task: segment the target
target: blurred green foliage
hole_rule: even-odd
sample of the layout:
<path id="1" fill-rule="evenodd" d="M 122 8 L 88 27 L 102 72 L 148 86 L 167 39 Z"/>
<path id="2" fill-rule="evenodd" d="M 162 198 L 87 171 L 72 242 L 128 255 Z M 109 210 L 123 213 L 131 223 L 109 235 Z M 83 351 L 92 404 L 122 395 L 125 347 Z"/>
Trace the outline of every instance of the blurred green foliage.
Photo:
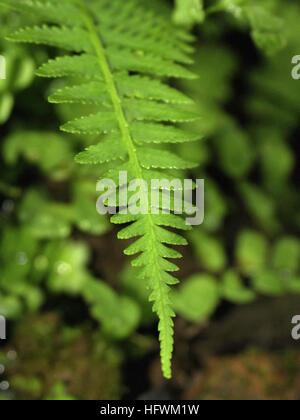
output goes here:
<path id="1" fill-rule="evenodd" d="M 261 295 L 274 296 L 292 292 L 299 293 L 299 213 L 300 197 L 297 185 L 296 164 L 295 132 L 299 127 L 300 88 L 291 77 L 291 59 L 300 48 L 299 27 L 299 5 L 287 1 L 280 13 L 281 29 L 277 35 L 271 34 L 269 30 L 279 28 L 279 21 L 267 14 L 277 10 L 280 2 L 248 2 L 241 0 L 220 2 L 208 11 L 224 11 L 225 7 L 239 19 L 247 12 L 252 24 L 252 35 L 256 42 L 270 54 L 275 52 L 270 41 L 281 52 L 271 57 L 265 56 L 254 57 L 250 68 L 245 70 L 243 62 L 237 63 L 238 56 L 223 45 L 222 30 L 215 28 L 212 21 L 207 36 L 207 43 L 197 49 L 194 69 L 199 75 L 198 87 L 187 81 L 185 87 L 199 105 L 199 114 L 207 125 L 208 140 L 191 150 L 191 154 L 203 156 L 202 167 L 196 173 L 207 180 L 206 191 L 206 218 L 203 225 L 189 234 L 200 269 L 214 275 L 213 280 L 218 287 L 215 292 L 215 298 L 241 304 L 249 303 Z M 242 96 L 233 97 L 232 81 L 241 79 L 251 87 Z M 192 285 L 187 289 L 192 303 L 198 290 L 198 285 L 193 276 L 185 281 Z M 239 107 L 239 118 L 234 118 L 225 105 L 235 100 L 239 101 L 238 105 L 231 105 L 235 110 Z M 212 302 L 211 292 L 203 293 L 201 301 Z M 266 40 L 260 40 L 259 24 L 263 30 Z M 182 316 L 190 317 L 189 309 L 181 311 Z M 213 303 L 208 316 L 213 314 L 215 307 Z M 185 300 L 188 293 L 181 287 Z M 276 36 L 285 36 L 285 43 Z M 216 188 L 213 194 L 211 181 Z M 223 196 L 224 186 L 228 197 Z M 200 311 L 198 321 L 203 320 Z M 211 193 L 216 197 L 211 202 Z M 270 8 L 262 9 L 267 3 Z M 211 222 L 215 215 L 215 223 Z"/>
<path id="2" fill-rule="evenodd" d="M 191 26 L 196 23 L 202 23 L 205 17 L 203 0 L 175 0 L 175 7 L 173 17 L 174 20 L 177 24 L 185 26 Z"/>
<path id="3" fill-rule="evenodd" d="M 210 1 L 206 10 L 200 0 L 177 0 L 173 17 L 178 24 L 195 27 L 195 62 L 192 70 L 199 75 L 198 81 L 186 81 L 180 85 L 195 101 L 201 120 L 192 128 L 205 133 L 205 139 L 198 143 L 175 145 L 182 157 L 196 160 L 200 165 L 192 172 L 193 178 L 205 178 L 205 222 L 187 234 L 191 243 L 190 256 L 195 263 L 180 286 L 174 289 L 171 297 L 177 313 L 189 322 L 200 323 L 207 321 L 224 300 L 234 304 L 250 304 L 261 296 L 276 296 L 288 293 L 300 293 L 300 202 L 297 160 L 300 111 L 300 83 L 291 78 L 291 58 L 300 51 L 300 5 L 291 0 L 285 0 L 284 5 L 278 0 L 238 0 Z M 141 327 L 150 326 L 155 322 L 144 285 L 137 278 L 135 269 L 116 261 L 118 274 L 111 284 L 102 272 L 95 269 L 95 259 L 90 244 L 94 237 L 105 243 L 110 230 L 107 220 L 96 212 L 96 181 L 101 174 L 97 167 L 81 168 L 72 159 L 80 148 L 93 143 L 93 138 L 73 137 L 57 133 L 57 121 L 72 117 L 77 113 L 66 106 L 56 105 L 54 116 L 51 106 L 44 104 L 45 84 L 36 84 L 33 77 L 36 61 L 48 54 L 47 50 L 16 47 L 3 40 L 8 22 L 18 26 L 18 18 L 0 9 L 0 53 L 7 58 L 7 79 L 0 81 L 1 167 L 0 195 L 1 201 L 0 224 L 0 313 L 10 320 L 20 320 L 25 314 L 43 311 L 43 306 L 51 296 L 65 296 L 82 299 L 106 342 L 114 343 L 129 339 Z M 14 378 L 16 388 L 26 387 L 31 393 L 41 394 L 38 379 L 28 376 Z M 74 399 L 58 381 L 44 398 L 51 399 Z M 254 50 L 246 30 L 250 33 L 259 50 Z M 28 118 L 28 104 L 31 100 L 31 94 L 41 102 L 32 101 Z M 14 96 L 18 94 L 17 107 L 13 112 Z M 36 110 L 40 122 L 36 120 L 32 110 Z"/>
<path id="4" fill-rule="evenodd" d="M 8 351 L 0 351 L 0 363 L 4 370 L 1 375 L 1 382 L 4 374 L 9 384 L 9 389 L 0 393 L 0 399 L 43 400 L 84 400 L 117 399 L 121 396 L 121 387 L 120 364 L 122 360 L 122 354 L 114 343 L 110 343 L 98 332 L 93 332 L 91 328 L 83 324 L 71 327 L 66 325 L 58 314 L 52 312 L 27 316 L 19 321 L 11 338 Z"/>
<path id="5" fill-rule="evenodd" d="M 3 57 L 5 57 L 6 65 L 6 79 L 0 79 L 0 125 L 6 122 L 10 116 L 15 102 L 14 97 L 18 92 L 23 90 L 30 86 L 34 78 L 35 68 L 35 64 L 34 57 L 29 53 L 27 49 L 17 46 L 13 46 L 4 40 L 9 30 L 19 24 L 19 18 L 10 14 L 6 9 L 0 11 L 0 52 Z"/>

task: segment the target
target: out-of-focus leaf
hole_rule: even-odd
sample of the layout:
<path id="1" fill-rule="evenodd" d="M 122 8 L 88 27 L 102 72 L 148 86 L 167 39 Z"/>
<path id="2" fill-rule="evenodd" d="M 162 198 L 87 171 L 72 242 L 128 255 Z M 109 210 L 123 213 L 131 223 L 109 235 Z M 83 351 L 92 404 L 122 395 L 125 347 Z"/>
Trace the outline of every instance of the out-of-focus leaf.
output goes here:
<path id="1" fill-rule="evenodd" d="M 19 156 L 22 156 L 31 163 L 38 165 L 47 175 L 53 178 L 58 176 L 70 166 L 73 156 L 69 143 L 62 135 L 50 132 L 28 131 L 23 130 L 14 133 L 7 137 L 4 144 L 4 157 L 7 163 L 14 165 L 17 163 Z"/>
<path id="2" fill-rule="evenodd" d="M 263 5 L 261 0 L 259 2 L 251 0 L 246 3 L 248 5 L 243 9 L 249 21 L 252 28 L 252 37 L 257 46 L 270 55 L 274 54 L 282 49 L 286 44 L 286 39 L 283 33 L 283 22 L 281 18 L 275 16 Z"/>
<path id="3" fill-rule="evenodd" d="M 260 149 L 260 158 L 263 176 L 265 185 L 271 192 L 280 193 L 285 186 L 285 184 L 294 167 L 295 161 L 292 150 L 288 144 L 283 141 L 282 137 L 275 128 L 271 127 L 272 128 L 264 128 L 257 131 L 259 144 L 261 144 Z"/>
<path id="4" fill-rule="evenodd" d="M 28 56 L 25 56 L 20 62 L 18 66 L 18 71 L 16 75 L 15 74 L 14 85 L 14 89 L 18 91 L 18 90 L 22 90 L 28 87 L 32 81 L 34 77 L 35 71 L 35 64 L 32 58 Z"/>
<path id="5" fill-rule="evenodd" d="M 86 299 L 91 305 L 91 312 L 94 318 L 98 320 L 101 323 L 103 331 L 110 337 L 116 339 L 124 339 L 134 332 L 139 323 L 141 314 L 139 307 L 134 300 L 126 296 L 120 296 L 111 288 L 103 282 L 98 280 L 90 279 L 87 284 L 83 292 Z"/>
<path id="6" fill-rule="evenodd" d="M 178 291 L 173 291 L 171 294 L 174 308 L 181 316 L 192 322 L 202 322 L 212 315 L 218 304 L 220 298 L 219 289 L 216 281 L 213 277 L 206 275 L 195 275 L 185 280 L 185 281 Z"/>
<path id="7" fill-rule="evenodd" d="M 2 41 L 5 35 L 5 28 L 0 40 L 0 52 L 5 58 L 5 79 L 0 79 L 0 124 L 4 124 L 9 118 L 13 108 L 14 102 L 14 94 L 19 91 L 24 89 L 30 85 L 34 77 L 35 67 L 34 61 L 28 54 L 24 48 L 23 49 L 18 46 L 11 46 L 7 47 L 7 43 Z M 2 18 L 1 20 L 1 34 L 5 25 Z"/>
<path id="8" fill-rule="evenodd" d="M 271 296 L 279 296 L 283 294 L 286 290 L 284 284 L 282 280 L 276 271 L 266 270 L 259 273 L 252 278 L 252 285 L 255 290 L 260 293 Z"/>
<path id="9" fill-rule="evenodd" d="M 199 166 L 202 166 L 208 163 L 210 159 L 210 151 L 206 142 L 202 142 L 200 143 L 196 142 L 192 143 L 185 143 L 176 145 L 176 149 L 180 155 L 181 156 L 185 159 L 188 160 L 195 160 L 199 162 Z"/>
<path id="10" fill-rule="evenodd" d="M 106 217 L 98 213 L 96 209 L 97 196 L 96 189 L 96 184 L 94 181 L 85 180 L 74 183 L 73 190 L 73 206 L 74 216 L 75 222 L 79 229 L 90 234 L 101 235 L 105 233 L 109 230 L 110 226 Z"/>
<path id="11" fill-rule="evenodd" d="M 51 239 L 64 238 L 70 235 L 71 229 L 72 214 L 69 205 L 49 201 L 41 194 L 37 191 L 32 190 L 27 192 L 22 204 L 20 211 L 20 218 L 21 222 L 27 225 L 32 235 L 39 239 Z"/>
<path id="12" fill-rule="evenodd" d="M 282 30 L 284 23 L 282 19 L 273 13 L 273 2 L 266 0 L 221 0 L 209 9 L 210 12 L 217 11 L 227 11 L 240 21 L 243 25 L 247 23 L 250 25 L 252 38 L 256 45 L 266 53 L 271 55 L 282 49 L 286 44 L 286 37 Z"/>
<path id="13" fill-rule="evenodd" d="M 237 240 L 235 252 L 238 266 L 242 272 L 246 275 L 252 275 L 259 272 L 264 269 L 267 261 L 268 246 L 268 242 L 263 235 L 259 233 L 254 231 L 247 230 L 240 233 Z"/>
<path id="14" fill-rule="evenodd" d="M 229 122 L 222 126 L 215 142 L 216 147 L 219 159 L 219 164 L 223 170 L 224 173 L 233 178 L 240 178 L 246 175 L 251 168 L 254 161 L 254 150 L 251 146 L 251 141 L 247 134 L 235 123 L 229 121 Z"/>
<path id="15" fill-rule="evenodd" d="M 0 124 L 2 124 L 7 121 L 7 120 L 9 117 L 12 110 L 14 104 L 14 100 L 13 95 L 10 94 L 12 93 L 6 92 L 2 94 L 0 94 Z"/>
<path id="16" fill-rule="evenodd" d="M 203 0 L 175 0 L 175 8 L 173 18 L 176 24 L 189 27 L 197 23 L 202 23 L 205 18 L 205 14 L 204 9 Z"/>
<path id="17" fill-rule="evenodd" d="M 29 311 L 33 312 L 39 309 L 43 302 L 44 297 L 43 293 L 41 289 L 28 283 L 27 281 L 12 283 L 9 291 L 12 295 L 17 296 L 25 303 L 26 307 Z"/>
<path id="18" fill-rule="evenodd" d="M 260 188 L 254 185 L 248 183 L 244 183 L 239 186 L 239 188 L 242 196 L 245 202 L 246 207 L 250 214 L 253 218 L 258 224 L 261 228 L 269 233 L 273 233 L 277 232 L 280 226 L 276 216 L 276 204 L 275 200 L 264 191 Z"/>
<path id="19" fill-rule="evenodd" d="M 53 292 L 60 293 L 64 292 L 72 295 L 80 294 L 84 289 L 88 280 L 89 275 L 86 269 L 86 265 L 89 259 L 89 252 L 88 248 L 84 243 L 76 242 L 68 242 L 59 244 L 50 244 L 47 254 L 51 261 L 52 267 L 48 280 L 48 286 Z"/>
<path id="20" fill-rule="evenodd" d="M 22 304 L 20 300 L 17 296 L 9 295 L 11 296 L 5 296 L 1 294 L 0 295 L 0 311 L 1 315 L 5 316 L 7 319 L 12 320 L 18 319 L 21 315 L 23 310 L 22 308 Z"/>
<path id="21" fill-rule="evenodd" d="M 96 279 L 91 276 L 86 267 L 90 257 L 89 250 L 86 244 L 78 242 L 69 242 L 53 243 L 49 245 L 46 254 L 51 262 L 51 268 L 48 280 L 48 286 L 52 292 L 59 293 L 66 293 L 71 295 L 82 296 L 90 307 L 90 312 L 95 319 L 100 322 L 103 330 L 108 337 L 116 339 L 122 339 L 128 336 L 136 329 L 140 319 L 140 309 L 137 303 L 129 297 L 119 294 L 101 280 Z"/>
<path id="22" fill-rule="evenodd" d="M 273 267 L 278 270 L 284 270 L 295 273 L 298 270 L 300 261 L 300 242 L 298 239 L 291 237 L 284 237 L 277 241 L 274 247 L 273 254 L 272 263 L 273 261 Z"/>
<path id="23" fill-rule="evenodd" d="M 228 212 L 227 202 L 226 204 L 225 198 L 222 194 L 217 185 L 214 181 L 210 179 L 205 179 L 205 217 L 203 225 L 203 228 L 209 232 L 214 232 L 218 230 L 222 226 L 224 219 Z"/>
<path id="24" fill-rule="evenodd" d="M 221 243 L 220 239 L 210 236 L 202 232 L 202 230 L 198 230 L 194 229 L 196 230 L 191 231 L 190 236 L 195 253 L 199 260 L 200 265 L 206 270 L 210 271 L 213 273 L 217 273 L 223 270 L 227 264 L 227 260 L 225 250 Z"/>
<path id="25" fill-rule="evenodd" d="M 8 288 L 13 285 L 22 283 L 24 279 L 28 274 L 32 267 L 32 262 L 38 246 L 37 241 L 30 234 L 30 230 L 23 228 L 19 229 L 8 226 L 2 233 L 2 237 L 0 241 L 0 285 L 5 288 Z"/>
<path id="26" fill-rule="evenodd" d="M 242 281 L 238 274 L 233 270 L 228 270 L 223 277 L 223 281 L 221 287 L 222 294 L 225 299 L 234 303 L 241 304 L 245 304 L 253 302 L 256 296 L 254 292 L 243 285 Z"/>

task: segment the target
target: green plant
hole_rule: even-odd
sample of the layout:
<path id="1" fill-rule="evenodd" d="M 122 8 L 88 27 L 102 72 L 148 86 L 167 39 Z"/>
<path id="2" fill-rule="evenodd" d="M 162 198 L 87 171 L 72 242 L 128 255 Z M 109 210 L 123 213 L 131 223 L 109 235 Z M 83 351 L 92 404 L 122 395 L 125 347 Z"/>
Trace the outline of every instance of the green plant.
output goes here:
<path id="1" fill-rule="evenodd" d="M 76 400 L 76 398 L 68 394 L 63 383 L 59 382 L 58 382 L 54 384 L 52 391 L 49 396 L 46 397 L 45 400 L 61 400 L 65 401 L 67 400 L 69 401 Z"/>
<path id="2" fill-rule="evenodd" d="M 223 299 L 235 304 L 243 305 L 251 303 L 260 296 L 281 296 L 288 293 L 294 293 L 299 294 L 300 290 L 299 265 L 300 255 L 300 241 L 293 237 L 281 237 L 271 246 L 263 235 L 255 231 L 246 230 L 240 232 L 235 245 L 235 260 L 231 268 L 225 263 L 220 270 L 220 274 L 216 272 L 216 266 L 206 266 L 200 258 L 200 262 L 210 274 L 196 274 L 187 278 L 179 289 L 172 293 L 172 298 L 176 311 L 187 320 L 196 323 L 202 323 L 210 318 Z M 196 251 L 201 248 L 210 247 L 212 255 L 220 253 L 220 243 L 208 237 L 205 245 L 203 241 L 203 234 L 198 235 L 196 230 L 191 243 L 196 244 Z M 249 287 L 245 285 L 244 279 L 250 280 Z M 220 257 L 216 256 L 214 261 L 218 262 Z M 205 263 L 210 260 L 206 258 Z"/>
<path id="3" fill-rule="evenodd" d="M 61 56 L 39 67 L 38 74 L 45 77 L 72 76 L 79 84 L 61 89 L 50 96 L 50 103 L 84 103 L 97 105 L 97 113 L 81 117 L 63 125 L 62 131 L 75 134 L 95 134 L 104 137 L 101 142 L 88 148 L 75 157 L 77 162 L 83 164 L 101 164 L 107 162 L 118 161 L 104 176 L 115 180 L 119 171 L 126 170 L 130 179 L 163 179 L 165 175 L 155 169 L 186 169 L 196 165 L 166 150 L 147 146 L 154 143 L 169 143 L 193 141 L 198 137 L 191 132 L 161 123 L 181 123 L 195 120 L 195 114 L 184 107 L 191 101 L 181 93 L 158 80 L 157 76 L 168 76 L 193 78 L 194 75 L 176 62 L 191 63 L 187 53 L 191 50 L 187 41 L 189 37 L 187 33 L 176 30 L 154 15 L 150 18 L 147 27 L 143 25 L 143 15 L 147 12 L 134 1 L 125 4 L 91 1 L 87 3 L 80 0 L 72 2 L 55 2 L 44 4 L 37 2 L 3 2 L 22 12 L 28 11 L 40 16 L 43 22 L 49 22 L 55 26 L 39 26 L 22 28 L 9 36 L 11 41 L 44 44 L 63 48 L 78 53 L 72 56 Z M 120 213 L 112 217 L 112 222 L 119 224 L 133 222 L 117 234 L 120 239 L 127 239 L 140 236 L 139 240 L 126 249 L 125 254 L 132 255 L 141 253 L 132 263 L 142 268 L 138 277 L 146 281 L 151 293 L 150 300 L 154 302 L 153 310 L 158 314 L 161 346 L 162 369 L 166 378 L 172 376 L 170 363 L 173 344 L 173 311 L 170 306 L 169 286 L 178 282 L 169 272 L 177 271 L 177 267 L 165 258 L 180 258 L 180 253 L 163 245 L 186 245 L 186 239 L 161 227 L 166 226 L 187 230 L 182 218 L 171 214 L 152 215 L 151 211 L 146 215 L 129 216 Z M 141 18 L 134 30 L 129 18 L 131 9 L 135 9 L 135 18 Z M 120 8 L 123 12 L 111 22 L 109 17 Z M 169 39 L 168 31 L 172 29 L 175 33 L 174 41 Z M 141 200 L 149 201 L 145 193 Z M 88 82 L 82 84 L 83 78 L 89 78 Z M 131 75 L 132 70 L 138 74 Z"/>
<path id="4" fill-rule="evenodd" d="M 277 0 L 217 0 L 207 10 L 208 14 L 219 12 L 226 12 L 234 16 L 240 24 L 250 27 L 252 37 L 257 46 L 269 54 L 273 54 L 277 52 L 286 45 L 286 39 L 285 35 L 282 31 L 284 25 L 284 21 L 273 13 L 278 13 L 278 4 Z"/>
<path id="5" fill-rule="evenodd" d="M 35 99 L 28 101 L 28 92 L 18 91 L 17 107 L 7 122 L 11 109 L 6 113 L 0 159 L 3 167 L 0 193 L 5 199 L 0 216 L 1 241 L 0 312 L 17 321 L 25 312 L 43 310 L 42 303 L 51 295 L 76 297 L 83 300 L 107 341 L 136 340 L 139 325 L 150 327 L 155 320 L 149 300 L 149 291 L 161 320 L 159 326 L 162 343 L 163 371 L 170 377 L 170 359 L 173 345 L 172 330 L 173 310 L 191 323 L 207 322 L 224 299 L 234 304 L 249 304 L 261 296 L 277 296 L 288 292 L 299 293 L 299 195 L 295 184 L 296 151 L 293 135 L 298 126 L 300 105 L 295 80 L 289 79 L 291 58 L 299 49 L 299 6 L 287 0 L 283 9 L 278 0 L 229 0 L 223 1 L 177 0 L 172 11 L 164 0 L 155 1 L 59 0 L 0 0 L 0 4 L 11 7 L 22 14 L 0 12 L 5 18 L 2 37 L 15 30 L 9 37 L 17 42 L 42 43 L 55 48 L 37 48 L 18 46 L 2 39 L 0 43 L 4 56 L 15 50 L 20 58 L 41 64 L 50 56 L 59 56 L 39 66 L 39 76 L 56 78 L 47 89 L 44 79 L 36 80 L 29 90 Z M 168 258 L 180 258 L 180 253 L 164 245 L 184 245 L 187 241 L 167 228 L 189 229 L 180 217 L 166 214 L 134 217 L 118 214 L 112 217 L 112 223 L 130 224 L 119 233 L 120 238 L 130 239 L 126 254 L 141 253 L 132 266 L 122 271 L 122 262 L 115 262 L 119 273 L 112 279 L 95 266 L 95 252 L 90 252 L 93 235 L 104 235 L 110 228 L 106 218 L 96 214 L 95 180 L 101 176 L 117 180 L 118 170 L 126 170 L 132 178 L 179 178 L 186 169 L 196 178 L 205 178 L 206 213 L 203 225 L 185 234 L 192 246 L 185 260 L 179 263 L 187 273 L 181 285 L 170 289 L 167 284 L 178 282 L 168 273 L 178 269 Z M 9 70 L 9 86 L 5 85 L 5 94 L 14 95 L 14 65 Z M 248 29 L 259 49 L 256 53 L 248 36 L 241 36 Z M 41 105 L 45 90 L 54 106 Z M 64 122 L 62 134 L 56 133 L 57 119 Z M 57 47 L 71 51 L 74 55 L 64 56 Z M 91 8 L 94 19 L 87 15 L 84 4 Z M 249 64 L 241 50 L 247 50 L 251 56 Z M 13 199 L 17 208 L 7 215 Z M 236 81 L 249 89 L 239 91 Z M 207 141 L 191 141 L 206 135 Z M 195 49 L 193 65 L 189 54 Z M 140 191 L 140 199 L 144 201 L 147 195 Z M 107 240 L 106 236 L 98 239 L 100 244 Z M 183 30 L 170 23 L 171 18 Z M 104 257 L 97 251 L 98 260 Z M 187 31 L 193 27 L 193 36 Z"/>
<path id="6" fill-rule="evenodd" d="M 175 22 L 180 25 L 186 26 L 190 26 L 196 23 L 200 23 L 204 21 L 205 16 L 203 0 L 175 0 L 175 8 L 173 16 Z"/>
<path id="7" fill-rule="evenodd" d="M 0 125 L 4 124 L 8 119 L 12 111 L 14 104 L 14 95 L 18 92 L 28 87 L 31 83 L 34 77 L 35 65 L 33 58 L 29 55 L 27 51 L 17 46 L 12 47 L 4 38 L 11 29 L 13 22 L 6 8 L 5 8 L 0 11 L 0 53 L 5 57 L 6 69 L 5 67 L 6 78 L 0 80 Z"/>

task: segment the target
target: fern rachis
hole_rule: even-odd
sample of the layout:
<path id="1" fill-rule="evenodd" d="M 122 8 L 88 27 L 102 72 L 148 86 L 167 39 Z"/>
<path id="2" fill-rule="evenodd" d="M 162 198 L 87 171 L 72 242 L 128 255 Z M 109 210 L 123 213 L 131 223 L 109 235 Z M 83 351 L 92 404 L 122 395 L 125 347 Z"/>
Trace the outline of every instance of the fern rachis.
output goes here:
<path id="1" fill-rule="evenodd" d="M 70 76 L 79 78 L 81 84 L 64 88 L 52 94 L 49 101 L 59 103 L 91 103 L 99 106 L 99 112 L 67 123 L 61 128 L 67 132 L 85 134 L 98 134 L 105 137 L 97 146 L 91 146 L 76 157 L 77 162 L 85 164 L 126 160 L 120 167 L 118 162 L 106 176 L 126 168 L 132 179 L 149 179 L 154 169 L 161 178 L 165 177 L 164 172 L 159 172 L 155 169 L 186 169 L 195 165 L 167 151 L 158 153 L 156 148 L 147 144 L 192 141 L 197 139 L 194 133 L 178 127 L 173 123 L 191 121 L 196 118 L 193 113 L 182 107 L 191 101 L 183 94 L 167 85 L 156 77 L 195 77 L 182 65 L 190 62 L 188 55 L 191 48 L 186 40 L 189 36 L 162 21 L 147 9 L 140 7 L 137 0 L 109 2 L 105 0 L 54 0 L 50 2 L 34 0 L 0 0 L 0 4 L 8 5 L 22 12 L 32 12 L 41 18 L 42 25 L 21 29 L 10 36 L 11 41 L 40 43 L 66 49 L 76 54 L 51 60 L 38 70 L 39 76 L 52 77 Z M 133 262 L 133 266 L 140 267 L 140 278 L 147 281 L 154 310 L 158 315 L 161 346 L 162 371 L 167 378 L 171 377 L 171 360 L 173 345 L 173 312 L 169 298 L 169 286 L 178 282 L 169 272 L 177 271 L 178 267 L 167 260 L 171 258 L 179 258 L 181 254 L 165 245 L 185 245 L 187 240 L 165 228 L 189 229 L 180 217 L 173 214 L 151 214 L 150 207 L 147 215 L 131 215 L 117 214 L 110 219 L 116 224 L 132 223 L 119 232 L 119 239 L 141 237 L 124 251 L 129 255 L 140 254 Z M 169 30 L 175 33 L 170 40 Z"/>

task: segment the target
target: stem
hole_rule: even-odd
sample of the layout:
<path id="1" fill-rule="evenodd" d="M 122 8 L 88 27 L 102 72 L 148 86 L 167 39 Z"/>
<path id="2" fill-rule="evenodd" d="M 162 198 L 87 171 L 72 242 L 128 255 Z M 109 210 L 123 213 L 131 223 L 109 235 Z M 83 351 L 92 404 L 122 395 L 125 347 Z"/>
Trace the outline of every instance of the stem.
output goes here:
<path id="1" fill-rule="evenodd" d="M 138 159 L 135 146 L 132 138 L 127 120 L 121 104 L 121 99 L 118 92 L 111 69 L 110 68 L 102 41 L 97 31 L 96 25 L 91 17 L 83 0 L 78 0 L 80 6 L 83 12 L 85 24 L 91 38 L 99 64 L 101 70 L 106 83 L 108 87 L 108 91 L 113 105 L 118 123 L 124 143 L 128 152 L 129 158 L 134 168 L 135 175 L 137 179 L 143 179 L 143 171 Z M 167 315 L 164 300 L 164 294 L 162 288 L 164 281 L 162 277 L 162 271 L 159 265 L 160 256 L 157 249 L 156 245 L 159 241 L 155 232 L 155 225 L 151 213 L 149 204 L 149 210 L 146 216 L 148 221 L 149 233 L 151 240 L 151 250 L 152 260 L 148 264 L 152 264 L 154 277 L 157 282 L 158 287 L 159 299 L 162 303 L 159 315 L 161 321 L 166 324 L 164 330 L 165 332 L 169 328 L 168 323 L 169 316 Z M 170 378 L 170 372 L 168 368 L 164 375 Z M 166 335 L 163 341 L 167 342 L 168 336 Z M 166 354 L 164 360 L 167 360 L 169 354 Z"/>

